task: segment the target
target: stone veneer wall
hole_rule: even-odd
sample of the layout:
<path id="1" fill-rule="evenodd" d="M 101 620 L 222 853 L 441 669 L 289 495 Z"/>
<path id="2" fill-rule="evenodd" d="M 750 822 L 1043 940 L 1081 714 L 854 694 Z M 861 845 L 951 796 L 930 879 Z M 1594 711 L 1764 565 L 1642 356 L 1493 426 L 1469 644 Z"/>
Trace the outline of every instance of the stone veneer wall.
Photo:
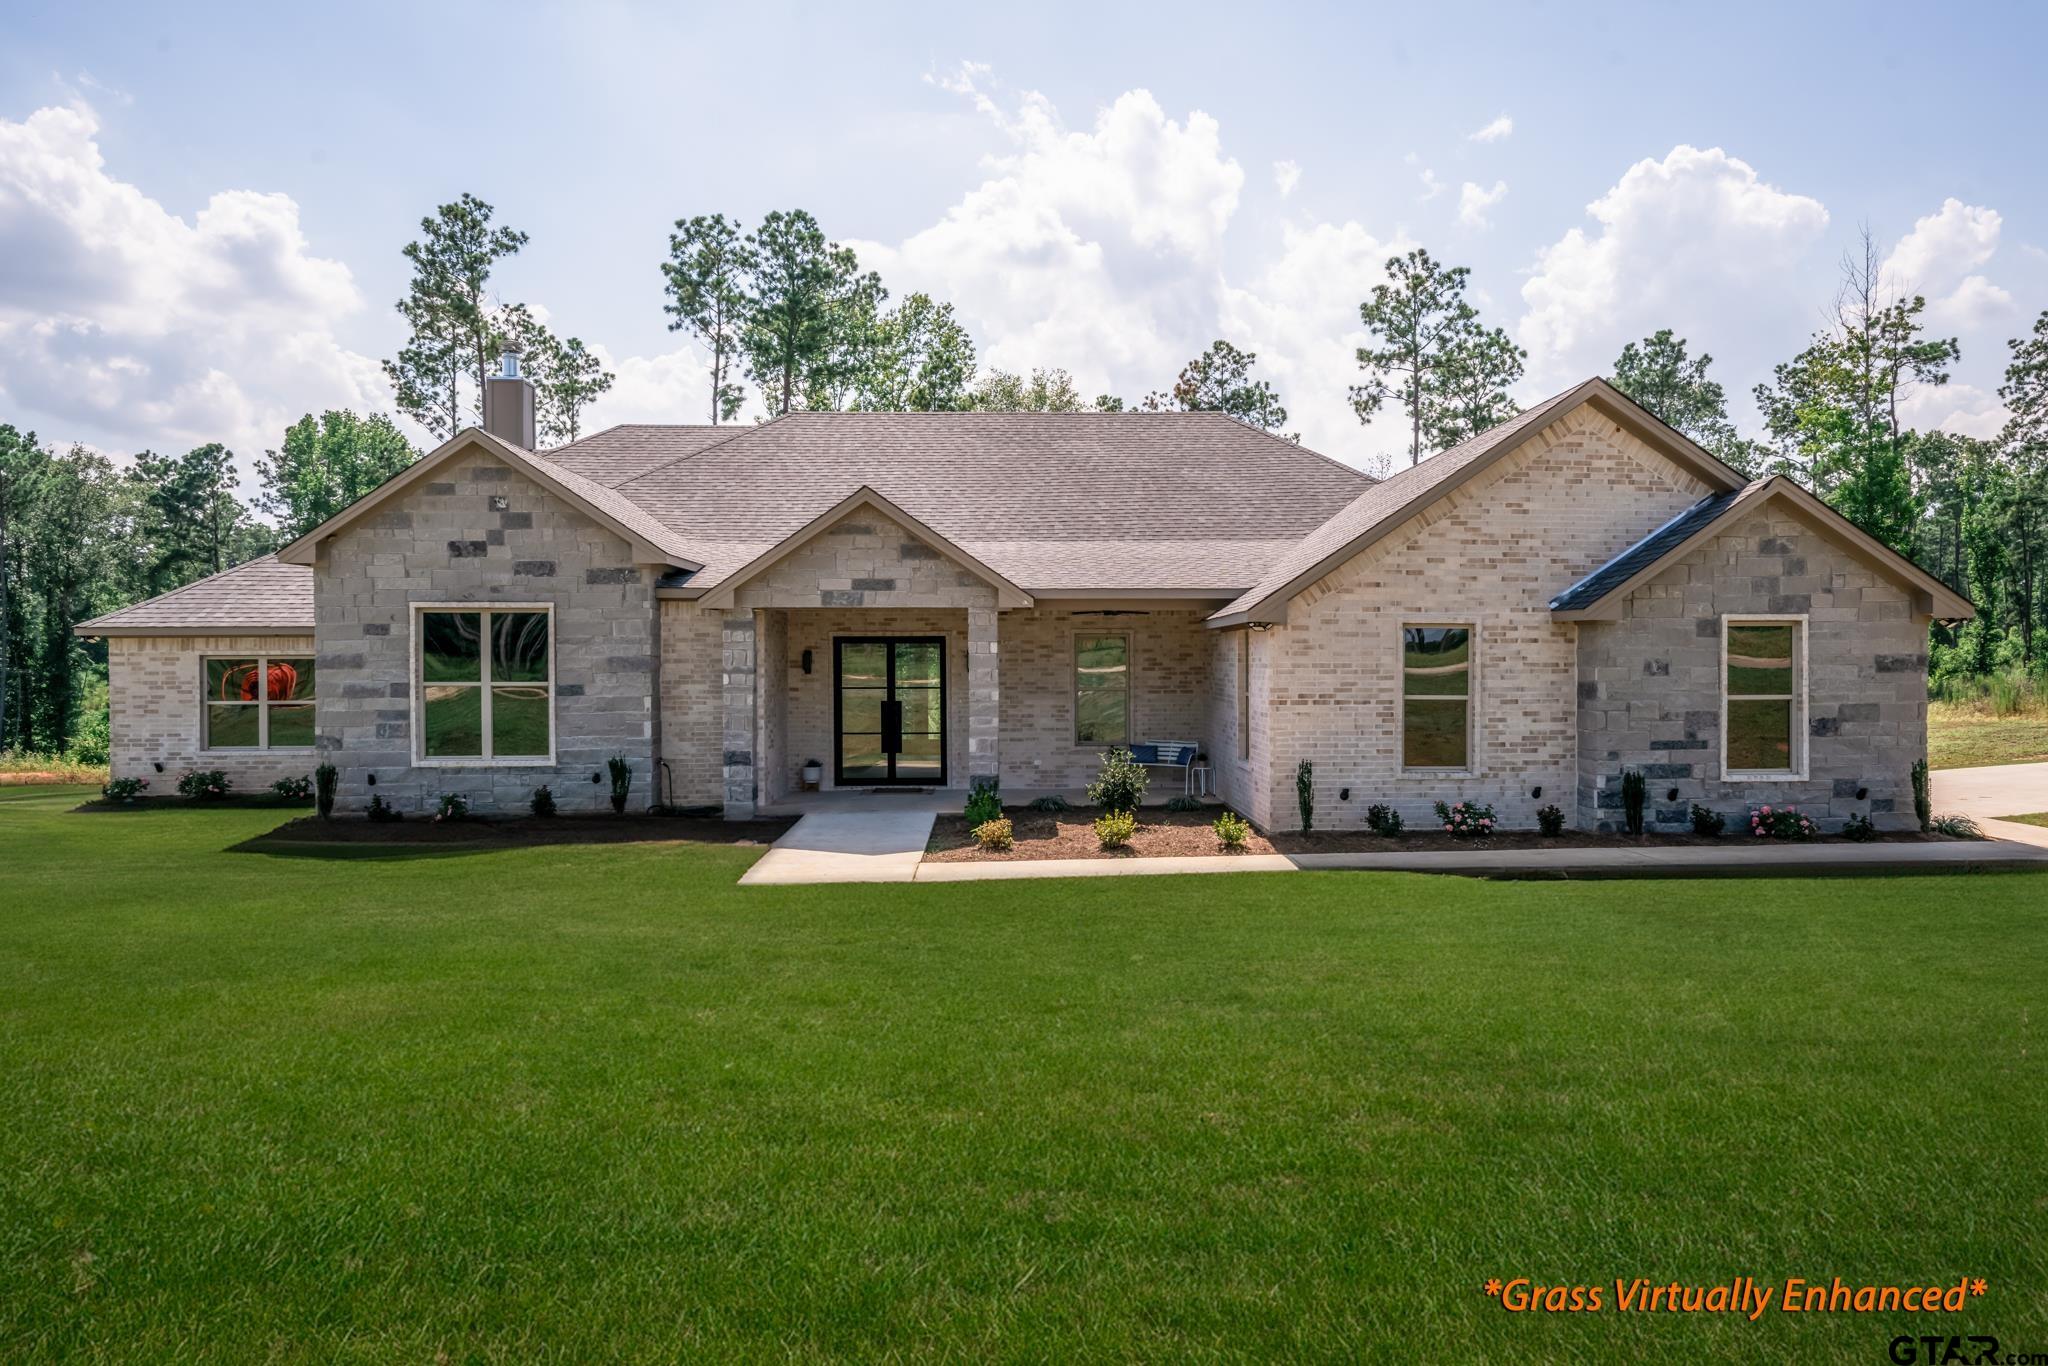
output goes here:
<path id="1" fill-rule="evenodd" d="M 320 760 L 314 750 L 204 750 L 201 710 L 204 682 L 202 662 L 208 656 L 315 655 L 313 636 L 109 637 L 108 652 L 111 739 L 109 765 L 112 776 L 148 779 L 152 796 L 173 795 L 178 777 L 193 769 L 221 769 L 239 791 L 263 790 L 280 778 L 308 776 Z M 316 678 L 316 690 L 325 693 L 325 680 Z"/>
<path id="2" fill-rule="evenodd" d="M 1554 803 L 1570 809 L 1577 777 L 1577 641 L 1573 626 L 1550 620 L 1548 600 L 1705 494 L 1705 485 L 1597 412 L 1585 406 L 1547 426 L 1528 443 L 1294 598 L 1287 624 L 1253 636 L 1255 709 L 1266 729 L 1254 732 L 1254 792 L 1247 814 L 1268 828 L 1299 828 L 1293 772 L 1300 759 L 1314 760 L 1318 827 L 1357 828 L 1372 802 L 1392 804 L 1412 826 L 1431 820 L 1434 799 L 1492 802 L 1508 826 L 1534 826 L 1537 808 Z M 1403 774 L 1399 754 L 1400 627 L 1411 621 L 1470 621 L 1477 625 L 1472 768 L 1465 776 Z"/>
<path id="3" fill-rule="evenodd" d="M 549 783 L 563 809 L 608 809 L 606 759 L 623 752 L 635 770 L 634 806 L 653 801 L 653 719 L 658 684 L 652 566 L 637 565 L 627 542 L 480 450 L 462 454 L 321 545 L 316 580 L 319 745 L 342 769 L 337 807 L 351 814 L 362 811 L 372 790 L 407 812 L 429 812 L 441 792 L 462 792 L 478 811 L 522 809 L 535 786 Z M 410 654 L 414 603 L 552 603 L 556 763 L 414 765 L 415 685 Z"/>
<path id="4" fill-rule="evenodd" d="M 783 735 L 779 745 L 772 738 L 761 747 L 769 761 L 760 778 L 764 800 L 800 790 L 802 763 L 813 758 L 822 763 L 824 788 L 834 786 L 833 638 L 845 636 L 933 636 L 945 639 L 945 712 L 947 780 L 950 787 L 968 786 L 968 712 L 966 616 L 964 611 L 893 609 L 782 610 L 761 615 L 781 621 L 782 647 L 777 655 L 763 654 L 766 683 L 780 683 L 767 707 L 770 718 L 779 700 Z M 813 654 L 813 670 L 808 676 L 802 672 L 801 657 L 806 648 Z"/>
<path id="5" fill-rule="evenodd" d="M 722 772 L 723 710 L 723 628 L 720 614 L 681 600 L 660 601 L 660 739 L 662 758 L 667 762 L 675 803 L 686 806 L 719 804 L 724 796 Z"/>
<path id="6" fill-rule="evenodd" d="M 1629 595 L 1622 621 L 1582 623 L 1579 642 L 1580 756 L 1577 791 L 1578 821 L 1585 828 L 1611 829 L 1622 822 L 1620 772 L 1639 767 L 1648 779 L 1652 827 L 1665 830 L 1687 829 L 1692 802 L 1726 813 L 1731 830 L 1744 829 L 1749 805 L 1795 803 L 1831 830 L 1854 811 L 1868 814 L 1883 829 L 1915 829 L 1909 769 L 1926 751 L 1926 621 L 1913 613 L 1910 593 L 1779 504 L 1754 513 Z M 1721 728 L 1722 620 L 1751 613 L 1806 615 L 1808 777 L 1804 780 L 1722 781 Z"/>

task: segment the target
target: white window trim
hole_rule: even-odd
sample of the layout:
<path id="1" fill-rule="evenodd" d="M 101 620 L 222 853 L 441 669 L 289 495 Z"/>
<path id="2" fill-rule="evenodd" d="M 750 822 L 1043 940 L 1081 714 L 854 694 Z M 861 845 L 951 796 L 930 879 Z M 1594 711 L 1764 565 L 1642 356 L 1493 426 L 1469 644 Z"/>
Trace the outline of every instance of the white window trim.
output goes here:
<path id="1" fill-rule="evenodd" d="M 1472 778 L 1480 773 L 1478 716 L 1480 707 L 1482 628 L 1477 616 L 1469 618 L 1426 617 L 1402 619 L 1395 628 L 1394 657 L 1396 724 L 1396 756 L 1401 774 L 1428 777 Z M 1405 692 L 1405 632 L 1412 628 L 1456 628 L 1470 632 L 1468 672 L 1466 743 L 1467 761 L 1464 766 L 1438 767 L 1409 766 L 1405 762 L 1405 720 L 1408 697 Z"/>
<path id="2" fill-rule="evenodd" d="M 1072 710 L 1069 732 L 1071 744 L 1077 749 L 1097 753 L 1138 743 L 1137 737 L 1139 733 L 1136 679 L 1136 635 L 1135 631 L 1118 629 L 1086 630 L 1077 628 L 1070 633 L 1068 650 L 1071 680 L 1069 697 Z M 1079 735 L 1079 711 L 1080 677 L 1079 648 L 1082 639 L 1094 639 L 1109 636 L 1120 636 L 1125 642 L 1126 737 L 1121 741 L 1083 741 Z"/>
<path id="3" fill-rule="evenodd" d="M 1736 613 L 1721 616 L 1720 665 L 1717 680 L 1720 714 L 1720 764 L 1723 782 L 1803 782 L 1809 779 L 1808 717 L 1809 713 L 1808 614 Z M 1795 761 L 1792 770 L 1730 770 L 1727 756 L 1729 687 L 1728 682 L 1728 635 L 1731 624 L 1793 623 L 1796 640 L 1794 688 L 1792 694 L 1791 738 Z"/>
<path id="4" fill-rule="evenodd" d="M 209 662 L 217 660 L 240 662 L 254 659 L 267 691 L 270 660 L 315 660 L 315 697 L 291 700 L 283 705 L 316 704 L 319 684 L 316 656 L 310 649 L 276 653 L 202 653 L 198 662 L 198 691 L 200 695 L 200 711 L 198 719 L 197 753 L 204 757 L 232 757 L 256 754 L 310 754 L 316 752 L 317 745 L 272 747 L 269 743 L 270 700 L 218 704 L 254 707 L 258 713 L 258 744 L 252 747 L 213 748 L 209 745 L 211 708 L 217 704 L 209 696 Z"/>
<path id="5" fill-rule="evenodd" d="M 412 604 L 408 643 L 408 673 L 411 691 L 411 763 L 414 768 L 527 768 L 554 767 L 557 763 L 558 733 L 556 670 L 558 642 L 554 625 L 554 604 L 549 602 L 417 602 Z M 549 747 L 546 755 L 495 757 L 425 755 L 425 683 L 422 676 L 423 615 L 438 612 L 482 613 L 539 612 L 548 616 L 547 693 L 549 712 Z M 476 686 L 482 690 L 480 732 L 488 745 L 491 733 L 491 681 L 483 677 Z M 479 674 L 487 673 L 489 628 L 483 627 L 482 656 L 486 664 Z"/>

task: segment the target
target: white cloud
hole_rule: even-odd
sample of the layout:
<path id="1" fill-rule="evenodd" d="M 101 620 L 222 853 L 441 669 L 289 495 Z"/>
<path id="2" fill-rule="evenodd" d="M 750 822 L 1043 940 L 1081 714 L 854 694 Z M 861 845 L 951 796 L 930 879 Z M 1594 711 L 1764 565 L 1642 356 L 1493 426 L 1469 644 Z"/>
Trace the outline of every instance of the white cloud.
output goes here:
<path id="1" fill-rule="evenodd" d="M 1929 298 L 1928 318 L 1935 325 L 1964 330 L 1979 327 L 2014 311 L 2013 295 L 1975 270 L 1991 260 L 1999 246 L 2003 217 L 1992 208 L 1966 205 L 1951 196 L 1935 213 L 1921 217 L 1886 258 L 1880 273 L 1885 287 L 1900 294 L 1920 294 Z"/>
<path id="2" fill-rule="evenodd" d="M 1301 169 L 1298 163 L 1290 159 L 1275 162 L 1273 168 L 1275 183 L 1282 197 L 1290 196 L 1298 184 L 1301 176 Z"/>
<path id="3" fill-rule="evenodd" d="M 1424 190 L 1418 197 L 1418 202 L 1428 202 L 1444 192 L 1449 187 L 1437 178 L 1433 170 L 1425 167 L 1418 173 Z"/>
<path id="4" fill-rule="evenodd" d="M 289 196 L 241 190 L 218 191 L 189 223 L 108 172 L 97 142 L 98 118 L 88 105 L 74 104 L 40 109 L 21 122 L 0 121 L 0 392 L 19 415 L 34 418 L 48 441 L 80 440 L 119 454 L 146 447 L 173 452 L 213 439 L 233 445 L 245 468 L 301 414 L 332 406 L 387 407 L 388 393 L 376 361 L 341 346 L 334 325 L 364 305 L 347 266 L 312 254 Z"/>
<path id="5" fill-rule="evenodd" d="M 1477 142 L 1488 143 L 1506 139 L 1513 133 L 1513 119 L 1504 113 L 1484 126 L 1468 135 L 1468 140 Z"/>
<path id="6" fill-rule="evenodd" d="M 1488 212 L 1505 198 L 1508 188 L 1506 182 L 1497 180 L 1490 191 L 1471 181 L 1464 182 L 1461 187 L 1457 217 L 1460 225 L 1473 230 L 1482 230 L 1490 226 Z"/>
<path id="7" fill-rule="evenodd" d="M 2008 411 L 1994 393 L 1969 383 L 1952 382 L 1939 386 L 1922 386 L 1912 389 L 1900 404 L 1902 421 L 1908 426 L 1921 429 L 1941 429 L 1963 435 L 1984 438 L 1995 436 L 2007 421 Z"/>
<path id="8" fill-rule="evenodd" d="M 1624 343 L 1669 326 L 1718 359 L 1717 371 L 1733 393 L 1747 389 L 1746 376 L 1766 374 L 1770 361 L 1790 354 L 1816 324 L 1815 301 L 1826 296 L 1825 269 L 1813 259 L 1830 219 L 1820 201 L 1766 184 L 1750 165 L 1722 151 L 1680 145 L 1662 159 L 1642 159 L 1587 209 L 1594 226 L 1573 228 L 1541 252 L 1521 294 L 1527 311 L 1516 326 L 1517 337 L 1530 353 L 1527 394 L 1546 393 L 1608 368 Z"/>
<path id="9" fill-rule="evenodd" d="M 613 386 L 596 400 L 583 418 L 581 430 L 586 434 L 620 423 L 708 423 L 710 387 L 708 359 L 694 343 L 685 343 L 676 349 L 653 356 L 616 356 L 602 344 L 592 344 L 591 350 L 615 376 Z M 743 377 L 735 376 L 735 382 L 745 383 Z"/>

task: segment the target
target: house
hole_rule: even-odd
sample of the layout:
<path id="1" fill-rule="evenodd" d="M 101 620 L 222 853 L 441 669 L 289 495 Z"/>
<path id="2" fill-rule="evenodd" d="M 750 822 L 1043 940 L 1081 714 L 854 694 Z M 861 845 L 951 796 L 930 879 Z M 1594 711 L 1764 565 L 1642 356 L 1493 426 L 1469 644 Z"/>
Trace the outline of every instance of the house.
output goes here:
<path id="1" fill-rule="evenodd" d="M 1514 827 L 1554 803 L 1581 829 L 1617 823 L 1623 770 L 1648 776 L 1654 825 L 1681 829 L 1694 802 L 1740 816 L 1750 803 L 1796 803 L 1830 826 L 1859 811 L 1892 829 L 1911 825 L 1910 768 L 1924 754 L 1926 625 L 1972 615 L 1968 601 L 1783 478 L 1747 480 L 1595 378 L 1384 481 L 1216 414 L 801 413 L 752 426 L 620 426 L 548 452 L 534 451 L 531 392 L 513 367 L 489 385 L 486 419 L 279 552 L 77 628 L 108 640 L 116 775 L 222 768 L 244 789 L 334 762 L 342 811 L 361 811 L 372 793 L 414 812 L 457 790 L 479 810 L 519 809 L 546 783 L 566 810 L 604 806 L 606 759 L 625 756 L 642 800 L 717 805 L 738 818 L 795 793 L 807 761 L 821 764 L 824 788 L 961 787 L 998 775 L 1007 793 L 1080 788 L 1116 743 L 1183 739 L 1205 751 L 1222 798 L 1268 829 L 1296 827 L 1296 766 L 1311 760 L 1319 826 L 1359 826 L 1372 802 L 1427 821 L 1434 800 L 1486 800 Z"/>

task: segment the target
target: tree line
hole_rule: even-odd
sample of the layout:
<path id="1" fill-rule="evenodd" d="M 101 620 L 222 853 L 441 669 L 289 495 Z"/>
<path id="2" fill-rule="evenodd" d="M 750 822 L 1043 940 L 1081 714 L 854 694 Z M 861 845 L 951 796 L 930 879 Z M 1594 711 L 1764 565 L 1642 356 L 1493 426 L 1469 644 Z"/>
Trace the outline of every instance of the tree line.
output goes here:
<path id="1" fill-rule="evenodd" d="M 1903 418 L 1913 391 L 1947 383 L 1961 347 L 1927 331 L 1924 298 L 1889 291 L 1868 234 L 1846 263 L 1830 321 L 1753 392 L 1764 430 L 1756 439 L 1737 432 L 1710 357 L 1667 328 L 1623 347 L 1611 370 L 1616 386 L 1739 471 L 1793 476 L 1874 536 L 1908 553 L 1978 604 L 1981 618 L 1956 632 L 1937 626 L 1931 644 L 1937 674 L 2040 666 L 2048 640 L 2048 311 L 2011 348 L 2000 396 L 2011 419 L 1985 439 L 1911 427 Z M 0 750 L 57 751 L 105 746 L 104 647 L 72 638 L 74 623 L 231 567 L 308 531 L 420 456 L 391 416 L 332 411 L 298 421 L 257 461 L 254 497 L 241 498 L 229 449 L 209 442 L 176 457 L 141 451 L 124 469 L 84 446 L 59 452 L 11 425 L 0 428 Z M 1257 355 L 1220 338 L 1140 400 L 1084 395 L 1066 368 L 986 369 L 952 305 L 915 291 L 898 300 L 806 211 L 770 212 L 751 230 L 718 213 L 676 220 L 660 270 L 668 327 L 691 335 L 706 358 L 710 423 L 735 421 L 752 386 L 764 411 L 1217 411 L 1291 440 L 1282 395 L 1255 371 Z M 558 335 L 534 309 L 496 296 L 492 273 L 529 242 L 475 195 L 464 194 L 426 216 L 403 252 L 412 273 L 396 309 L 408 327 L 404 343 L 384 365 L 398 409 L 438 441 L 481 419 L 481 398 L 498 351 L 516 346 L 536 391 L 536 421 L 544 444 L 577 440 L 586 410 L 615 380 L 579 337 Z M 1527 354 L 1465 298 L 1470 273 L 1417 249 L 1386 262 L 1386 278 L 1358 307 L 1368 344 L 1355 349 L 1360 378 L 1347 395 L 1360 422 L 1398 418 L 1411 464 L 1510 417 Z"/>

